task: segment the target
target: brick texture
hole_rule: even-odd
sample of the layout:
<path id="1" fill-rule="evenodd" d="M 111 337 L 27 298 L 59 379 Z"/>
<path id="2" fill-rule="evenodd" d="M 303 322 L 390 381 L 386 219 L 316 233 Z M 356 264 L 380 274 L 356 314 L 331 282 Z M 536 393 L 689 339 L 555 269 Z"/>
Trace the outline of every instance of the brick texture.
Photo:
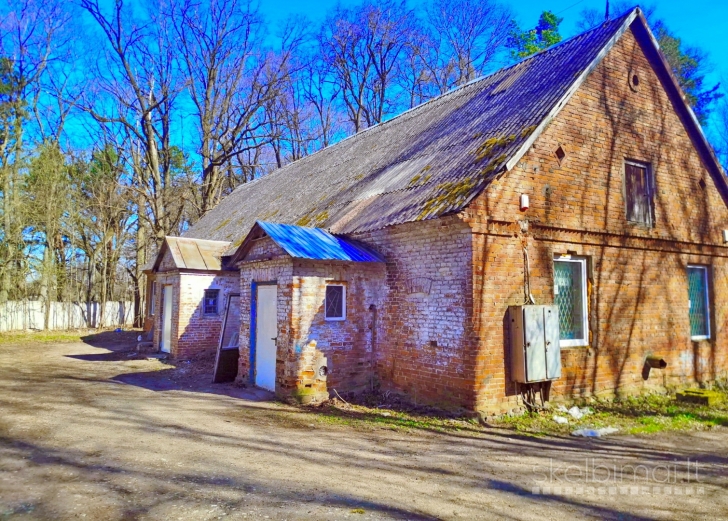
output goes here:
<path id="1" fill-rule="evenodd" d="M 239 275 L 235 272 L 201 272 L 177 270 L 168 252 L 160 263 L 159 271 L 154 276 L 157 286 L 154 322 L 154 346 L 158 350 L 161 342 L 163 305 L 162 298 L 162 289 L 165 285 L 173 293 L 170 355 L 177 359 L 190 359 L 205 353 L 214 352 L 218 345 L 228 295 L 239 290 Z M 204 314 L 203 305 L 204 292 L 208 289 L 219 289 L 218 304 L 218 314 Z"/>
<path id="2" fill-rule="evenodd" d="M 501 409 L 515 401 L 516 388 L 510 381 L 508 362 L 502 351 L 507 339 L 503 328 L 507 305 L 523 303 L 524 245 L 531 261 L 531 290 L 538 303 L 553 303 L 553 256 L 568 253 L 589 257 L 591 290 L 589 305 L 590 345 L 562 350 L 563 377 L 553 385 L 554 396 L 631 393 L 662 386 L 714 380 L 727 370 L 725 328 L 728 317 L 723 303 L 728 281 L 726 258 L 728 251 L 721 242 L 721 231 L 728 227 L 728 211 L 716 185 L 693 146 L 685 128 L 633 35 L 628 32 L 605 58 L 516 167 L 482 194 L 464 214 L 473 229 L 473 281 L 474 325 L 481 342 L 477 383 L 477 409 Z M 628 223 L 625 216 L 624 161 L 628 159 L 650 163 L 655 180 L 654 227 Z M 710 266 L 713 309 L 712 319 L 713 339 L 693 342 L 690 338 L 686 268 L 689 263 Z M 664 371 L 653 370 L 647 381 L 642 379 L 643 358 L 648 354 L 663 356 L 669 365 Z M 518 199 L 521 193 L 530 195 L 531 209 L 520 213 Z M 636 73 L 641 81 L 637 90 L 631 88 L 627 79 Z M 560 163 L 554 151 L 561 145 L 567 155 Z"/>

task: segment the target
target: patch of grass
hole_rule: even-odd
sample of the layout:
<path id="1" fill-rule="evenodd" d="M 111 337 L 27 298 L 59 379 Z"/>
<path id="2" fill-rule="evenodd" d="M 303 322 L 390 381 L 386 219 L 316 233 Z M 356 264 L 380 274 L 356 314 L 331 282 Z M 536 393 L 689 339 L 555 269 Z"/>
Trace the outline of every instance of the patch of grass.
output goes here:
<path id="1" fill-rule="evenodd" d="M 709 429 L 718 426 L 728 426 L 728 393 L 721 391 L 725 396 L 721 404 L 710 407 L 676 401 L 674 395 L 663 395 L 655 394 L 611 400 L 595 400 L 587 406 L 594 412 L 577 420 L 553 407 L 549 410 L 502 417 L 493 421 L 493 425 L 511 429 L 523 434 L 539 436 L 548 435 L 568 435 L 575 429 L 586 428 L 617 427 L 622 433 L 633 434 L 652 434 L 665 431 L 684 431 Z M 556 423 L 553 419 L 554 414 L 565 417 L 570 421 L 565 425 Z"/>
<path id="2" fill-rule="evenodd" d="M 0 344 L 46 343 L 58 343 L 81 342 L 81 337 L 86 336 L 89 332 L 69 331 L 41 331 L 39 332 L 14 332 L 0 333 Z"/>

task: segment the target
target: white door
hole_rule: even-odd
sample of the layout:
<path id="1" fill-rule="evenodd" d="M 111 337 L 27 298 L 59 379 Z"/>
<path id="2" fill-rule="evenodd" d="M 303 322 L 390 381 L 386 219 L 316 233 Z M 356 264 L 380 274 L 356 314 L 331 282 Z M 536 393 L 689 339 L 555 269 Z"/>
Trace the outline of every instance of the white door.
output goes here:
<path id="1" fill-rule="evenodd" d="M 276 369 L 277 308 L 277 285 L 258 285 L 257 289 L 256 322 L 255 367 L 255 385 L 271 391 L 275 391 Z"/>
<path id="2" fill-rule="evenodd" d="M 162 339 L 160 347 L 160 351 L 167 353 L 170 352 L 172 316 L 172 286 L 166 285 L 162 288 L 163 294 L 162 327 Z"/>

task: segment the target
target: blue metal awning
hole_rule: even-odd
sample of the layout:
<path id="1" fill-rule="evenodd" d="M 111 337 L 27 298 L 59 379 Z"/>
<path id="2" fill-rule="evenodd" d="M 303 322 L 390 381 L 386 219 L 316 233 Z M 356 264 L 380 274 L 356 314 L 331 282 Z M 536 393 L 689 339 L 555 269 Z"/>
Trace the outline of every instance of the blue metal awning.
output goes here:
<path id="1" fill-rule="evenodd" d="M 305 227 L 260 221 L 255 222 L 274 241 L 290 255 L 295 258 L 301 258 L 319 260 L 337 260 L 357 262 L 384 262 L 383 258 L 375 252 L 362 244 L 347 238 L 336 236 L 322 229 Z"/>

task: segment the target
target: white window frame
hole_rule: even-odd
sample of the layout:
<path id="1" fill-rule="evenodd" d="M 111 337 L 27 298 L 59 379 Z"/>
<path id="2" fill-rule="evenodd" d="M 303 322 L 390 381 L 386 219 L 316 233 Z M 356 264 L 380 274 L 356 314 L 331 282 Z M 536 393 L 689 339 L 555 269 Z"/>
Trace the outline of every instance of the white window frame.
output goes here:
<path id="1" fill-rule="evenodd" d="M 709 297 L 710 289 L 710 279 L 708 266 L 702 265 L 688 264 L 687 268 L 698 269 L 702 270 L 704 274 L 705 290 L 706 321 L 707 331 L 707 335 L 691 335 L 691 340 L 695 341 L 702 340 L 706 340 L 711 338 L 711 317 L 710 296 Z M 688 318 L 689 320 L 690 306 L 690 299 L 688 299 Z"/>
<path id="2" fill-rule="evenodd" d="M 326 300 L 326 294 L 325 292 L 324 305 L 324 317 L 326 321 L 342 321 L 346 320 L 347 313 L 346 298 L 346 286 L 343 284 L 337 284 L 335 283 L 331 284 L 326 284 L 326 288 L 331 287 L 342 287 L 342 317 L 330 317 L 326 315 L 328 307 Z"/>
<path id="3" fill-rule="evenodd" d="M 587 280 L 587 257 L 558 256 L 554 258 L 554 263 L 559 262 L 566 262 L 577 263 L 581 265 L 581 280 L 582 302 L 582 328 L 584 332 L 584 338 L 576 339 L 560 339 L 560 347 L 583 347 L 589 345 L 589 328 L 588 305 Z M 555 266 L 554 268 L 554 277 L 553 282 L 554 302 L 556 298 Z"/>

